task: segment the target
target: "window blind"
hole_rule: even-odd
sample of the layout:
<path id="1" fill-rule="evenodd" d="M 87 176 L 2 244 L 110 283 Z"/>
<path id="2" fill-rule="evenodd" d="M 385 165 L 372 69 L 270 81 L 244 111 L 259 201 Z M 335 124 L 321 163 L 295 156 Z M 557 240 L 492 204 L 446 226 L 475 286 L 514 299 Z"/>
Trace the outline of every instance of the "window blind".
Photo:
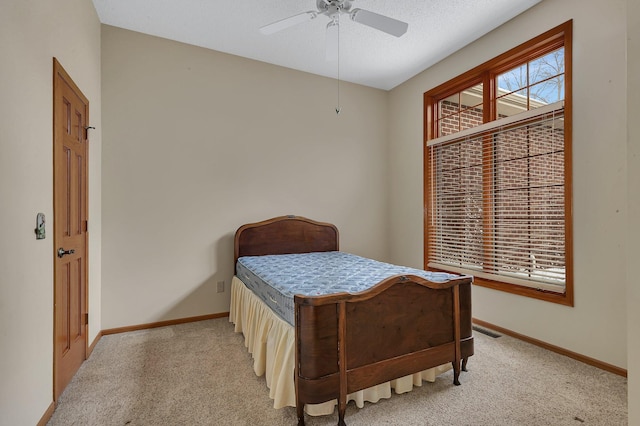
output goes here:
<path id="1" fill-rule="evenodd" d="M 548 106 L 484 124 L 462 134 L 451 135 L 429 142 L 430 177 L 429 181 L 428 250 L 428 266 L 524 286 L 564 293 L 566 279 L 565 256 L 565 227 L 564 110 L 562 101 Z"/>

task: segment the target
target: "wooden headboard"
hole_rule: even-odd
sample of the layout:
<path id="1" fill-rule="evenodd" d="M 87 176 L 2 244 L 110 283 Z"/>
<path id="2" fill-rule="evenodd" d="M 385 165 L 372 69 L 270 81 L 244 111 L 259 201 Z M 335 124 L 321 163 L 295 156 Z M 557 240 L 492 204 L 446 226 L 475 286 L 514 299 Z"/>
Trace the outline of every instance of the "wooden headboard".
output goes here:
<path id="1" fill-rule="evenodd" d="M 312 252 L 335 251 L 339 250 L 339 235 L 336 226 L 297 216 L 290 215 L 278 217 L 255 223 L 245 224 L 236 230 L 234 245 L 234 266 L 240 256 L 247 256 L 277 254 L 288 254 Z"/>

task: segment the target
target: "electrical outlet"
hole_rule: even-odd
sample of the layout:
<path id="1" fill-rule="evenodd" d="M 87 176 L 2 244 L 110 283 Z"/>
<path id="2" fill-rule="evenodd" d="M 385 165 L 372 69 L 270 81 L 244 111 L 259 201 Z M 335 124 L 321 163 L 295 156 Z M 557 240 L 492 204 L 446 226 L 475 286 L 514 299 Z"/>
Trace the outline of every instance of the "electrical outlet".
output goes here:
<path id="1" fill-rule="evenodd" d="M 218 281 L 217 284 L 217 292 L 219 293 L 223 293 L 224 291 L 225 285 L 225 281 Z"/>

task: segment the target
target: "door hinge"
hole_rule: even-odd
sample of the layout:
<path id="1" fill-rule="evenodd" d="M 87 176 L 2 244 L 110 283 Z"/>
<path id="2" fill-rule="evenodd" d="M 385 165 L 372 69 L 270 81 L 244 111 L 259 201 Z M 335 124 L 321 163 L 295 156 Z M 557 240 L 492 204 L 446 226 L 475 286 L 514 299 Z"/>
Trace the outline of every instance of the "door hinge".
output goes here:
<path id="1" fill-rule="evenodd" d="M 84 223 L 84 232 L 88 232 L 88 220 L 85 220 Z"/>
<path id="2" fill-rule="evenodd" d="M 88 313 L 86 313 L 84 314 L 84 318 L 85 322 L 84 320 L 85 325 L 88 325 L 89 319 L 89 317 Z"/>

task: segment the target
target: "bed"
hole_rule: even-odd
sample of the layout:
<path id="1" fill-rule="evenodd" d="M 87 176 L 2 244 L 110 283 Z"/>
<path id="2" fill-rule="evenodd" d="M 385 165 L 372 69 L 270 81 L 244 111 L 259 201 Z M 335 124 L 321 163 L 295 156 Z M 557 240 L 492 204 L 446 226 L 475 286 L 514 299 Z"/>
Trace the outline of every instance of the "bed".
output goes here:
<path id="1" fill-rule="evenodd" d="M 391 387 L 398 393 L 405 392 L 447 369 L 453 369 L 453 384 L 459 385 L 460 372 L 465 370 L 468 358 L 473 354 L 473 340 L 471 324 L 471 277 L 448 274 L 439 275 L 411 269 L 389 269 L 394 273 L 367 289 L 358 291 L 324 291 L 295 293 L 291 302 L 281 298 L 276 286 L 261 290 L 257 288 L 244 263 L 268 264 L 266 260 L 286 258 L 298 267 L 310 258 L 323 265 L 327 256 L 341 258 L 345 256 L 339 249 L 339 232 L 334 225 L 296 216 L 282 216 L 260 222 L 243 225 L 236 231 L 234 247 L 235 276 L 232 281 L 230 319 L 235 325 L 235 330 L 244 334 L 245 344 L 254 357 L 254 372 L 265 375 L 274 407 L 295 406 L 299 425 L 304 425 L 304 414 L 318 415 L 332 412 L 336 404 L 338 408 L 338 424 L 343 426 L 347 402 L 352 398 L 360 408 L 365 400 L 371 402 L 390 397 Z M 278 265 L 266 270 L 286 272 L 285 266 Z M 357 281 L 358 276 L 350 276 L 345 282 Z M 375 262 L 355 256 L 359 262 Z M 334 271 L 340 267 L 322 268 Z"/>

